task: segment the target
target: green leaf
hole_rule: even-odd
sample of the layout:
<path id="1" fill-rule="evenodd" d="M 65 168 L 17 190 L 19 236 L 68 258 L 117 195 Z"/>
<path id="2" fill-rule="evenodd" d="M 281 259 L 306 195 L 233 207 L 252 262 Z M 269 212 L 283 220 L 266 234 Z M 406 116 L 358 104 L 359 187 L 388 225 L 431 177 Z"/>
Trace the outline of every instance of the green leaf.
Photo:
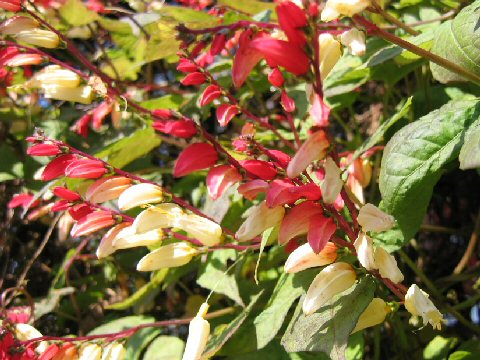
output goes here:
<path id="1" fill-rule="evenodd" d="M 67 287 L 60 289 L 50 289 L 48 295 L 37 302 L 35 302 L 35 316 L 40 317 L 53 311 L 58 305 L 62 297 L 71 294 L 75 292 L 75 288 L 71 287 Z"/>
<path id="2" fill-rule="evenodd" d="M 227 250 L 217 250 L 210 254 L 208 261 L 197 281 L 198 284 L 203 287 L 218 293 L 225 295 L 236 302 L 241 306 L 245 306 L 240 294 L 237 282 L 231 269 L 226 273 L 228 267 L 227 262 L 229 259 L 236 260 L 236 254 L 235 250 L 229 249 Z"/>
<path id="3" fill-rule="evenodd" d="M 95 21 L 98 17 L 97 13 L 89 10 L 81 0 L 68 0 L 59 10 L 61 17 L 70 24 L 74 26 L 80 26 L 89 24 Z"/>
<path id="4" fill-rule="evenodd" d="M 124 310 L 136 305 L 146 300 L 152 300 L 160 291 L 160 285 L 164 280 L 169 270 L 170 269 L 166 268 L 159 271 L 155 272 L 149 282 L 143 286 L 133 294 L 123 301 L 112 304 L 106 306 L 106 309 L 115 310 Z"/>
<path id="5" fill-rule="evenodd" d="M 435 185 L 447 165 L 458 157 L 468 127 L 478 119 L 480 114 L 480 103 L 477 99 L 467 101 L 453 101 L 428 114 L 417 121 L 406 126 L 394 135 L 388 143 L 384 151 L 379 182 L 384 209 L 395 217 L 402 232 L 404 242 L 409 241 L 415 234 L 420 226 L 430 200 Z"/>
<path id="6" fill-rule="evenodd" d="M 478 26 L 478 22 L 480 14 L 480 0 L 478 0 L 461 10 L 454 19 L 444 23 L 437 29 L 431 51 L 435 54 L 447 59 L 452 62 L 466 69 L 475 74 L 480 75 L 480 44 L 478 40 L 480 37 L 480 26 Z M 466 79 L 461 76 L 446 69 L 434 63 L 430 63 L 430 68 L 435 79 L 443 83 L 454 81 L 465 81 Z"/>
<path id="7" fill-rule="evenodd" d="M 147 154 L 161 143 L 161 139 L 157 136 L 152 127 L 138 130 L 128 136 L 122 138 L 116 142 L 106 147 L 95 155 L 95 156 L 104 160 L 114 167 L 121 168 L 133 161 Z"/>
<path id="8" fill-rule="evenodd" d="M 217 23 L 218 19 L 210 15 L 205 12 L 192 9 L 184 7 L 164 5 L 160 11 L 161 15 L 168 16 L 172 18 L 178 23 L 183 23 L 189 27 L 194 28 L 209 26 L 212 26 Z"/>
<path id="9" fill-rule="evenodd" d="M 176 337 L 172 336 L 159 336 L 152 341 L 146 350 L 143 360 L 181 360 L 185 345 L 184 341 Z"/>
<path id="10" fill-rule="evenodd" d="M 253 296 L 248 306 L 234 319 L 225 327 L 223 328 L 221 332 L 215 332 L 211 335 L 206 347 L 204 354 L 202 358 L 209 358 L 213 356 L 231 337 L 235 333 L 245 320 L 248 316 L 256 302 L 260 298 L 264 291 L 261 292 Z"/>
<path id="11" fill-rule="evenodd" d="M 374 295 L 375 283 L 373 279 L 369 277 L 364 277 L 350 289 L 336 296 L 331 303 L 321 308 L 315 313 L 306 317 L 302 311 L 302 297 L 290 323 L 282 339 L 282 344 L 285 348 L 287 352 L 310 351 L 321 351 L 329 355 L 333 360 L 345 358 L 345 352 L 349 336 L 354 327 L 360 315 L 371 301 Z"/>
<path id="12" fill-rule="evenodd" d="M 464 170 L 469 169 L 480 168 L 480 125 L 472 126 L 467 132 L 465 136 L 465 140 L 460 152 L 459 158 L 460 162 L 460 168 Z"/>
<path id="13" fill-rule="evenodd" d="M 269 10 L 271 11 L 271 16 L 272 20 L 276 20 L 275 4 L 260 1 L 252 0 L 237 0 L 233 2 L 229 0 L 219 0 L 218 3 L 220 5 L 225 5 L 231 8 L 233 8 L 248 14 L 253 15 Z"/>
<path id="14" fill-rule="evenodd" d="M 353 156 L 352 161 L 354 160 L 364 152 L 375 145 L 382 141 L 383 137 L 388 129 L 393 125 L 399 120 L 403 118 L 408 112 L 412 103 L 412 97 L 409 97 L 405 102 L 399 111 L 389 119 L 380 125 L 374 134 L 358 148 L 355 152 Z"/>
<path id="15" fill-rule="evenodd" d="M 453 353 L 448 357 L 448 360 L 477 360 L 480 356 L 480 352 L 470 353 L 472 352 L 464 351 L 457 351 Z"/>
<path id="16" fill-rule="evenodd" d="M 139 359 L 144 349 L 160 332 L 160 330 L 155 328 L 143 328 L 135 333 L 135 334 L 129 337 L 125 345 L 126 351 L 125 359 L 129 359 L 134 360 Z M 111 321 L 96 328 L 89 333 L 89 335 L 93 335 L 115 333 L 143 324 L 153 323 L 156 320 L 152 317 L 142 316 L 129 316 Z"/>
<path id="17" fill-rule="evenodd" d="M 304 271 L 294 274 L 283 273 L 277 283 L 268 303 L 263 311 L 255 318 L 254 322 L 256 330 L 257 342 L 258 349 L 265 347 L 276 335 L 280 329 L 291 306 L 295 300 L 305 293 L 305 289 L 311 282 L 319 270 L 312 270 L 310 271 Z"/>
<path id="18" fill-rule="evenodd" d="M 17 155 L 9 145 L 5 143 L 0 145 L 0 157 L 2 160 L 0 163 L 0 182 L 1 182 L 18 178 L 22 178 L 24 175 L 24 171 L 23 164 L 20 160 Z"/>
<path id="19" fill-rule="evenodd" d="M 183 101 L 183 96 L 176 94 L 170 94 L 161 97 L 148 100 L 141 103 L 140 105 L 150 110 L 161 109 L 178 109 L 181 105 Z"/>
<path id="20" fill-rule="evenodd" d="M 437 335 L 434 339 L 430 341 L 426 347 L 423 352 L 423 360 L 440 360 L 445 359 L 453 348 L 455 348 L 458 343 L 458 338 L 445 338 L 439 335 Z"/>

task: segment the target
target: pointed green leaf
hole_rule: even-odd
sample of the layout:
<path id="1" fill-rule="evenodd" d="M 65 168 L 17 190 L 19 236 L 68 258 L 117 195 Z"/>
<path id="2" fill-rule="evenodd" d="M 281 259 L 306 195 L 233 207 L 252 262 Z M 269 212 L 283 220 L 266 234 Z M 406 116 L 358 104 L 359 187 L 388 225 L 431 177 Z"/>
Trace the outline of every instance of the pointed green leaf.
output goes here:
<path id="1" fill-rule="evenodd" d="M 465 170 L 468 169 L 480 168 L 480 125 L 470 128 L 466 134 L 464 144 L 460 152 L 459 158 L 460 162 L 460 168 Z"/>
<path id="2" fill-rule="evenodd" d="M 70 24 L 74 26 L 78 26 L 85 25 L 89 24 L 98 19 L 98 14 L 88 9 L 82 1 L 78 0 L 68 0 L 64 5 L 60 7 L 59 12 L 62 18 Z"/>

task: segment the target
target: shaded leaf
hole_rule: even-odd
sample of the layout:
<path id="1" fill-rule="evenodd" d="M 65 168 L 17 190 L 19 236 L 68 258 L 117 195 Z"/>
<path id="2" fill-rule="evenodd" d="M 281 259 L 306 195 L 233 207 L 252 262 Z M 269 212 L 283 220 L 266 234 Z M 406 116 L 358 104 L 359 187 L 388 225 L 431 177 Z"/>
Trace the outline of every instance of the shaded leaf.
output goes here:
<path id="1" fill-rule="evenodd" d="M 423 360 L 440 360 L 445 359 L 453 348 L 455 348 L 458 343 L 458 338 L 447 338 L 437 335 L 430 341 L 426 347 L 423 352 Z"/>
<path id="2" fill-rule="evenodd" d="M 480 168 L 480 125 L 473 127 L 469 129 L 465 136 L 465 140 L 460 152 L 459 158 L 460 162 L 460 168 L 464 170 L 469 169 Z"/>
<path id="3" fill-rule="evenodd" d="M 39 318 L 44 315 L 51 312 L 56 308 L 60 301 L 62 297 L 71 294 L 75 292 L 75 288 L 71 287 L 67 287 L 60 289 L 50 289 L 48 295 L 37 302 L 35 302 L 35 315 Z"/>
<path id="4" fill-rule="evenodd" d="M 177 337 L 171 336 L 159 336 L 153 340 L 148 347 L 143 357 L 143 360 L 181 360 L 182 356 L 185 346 L 185 342 Z"/>

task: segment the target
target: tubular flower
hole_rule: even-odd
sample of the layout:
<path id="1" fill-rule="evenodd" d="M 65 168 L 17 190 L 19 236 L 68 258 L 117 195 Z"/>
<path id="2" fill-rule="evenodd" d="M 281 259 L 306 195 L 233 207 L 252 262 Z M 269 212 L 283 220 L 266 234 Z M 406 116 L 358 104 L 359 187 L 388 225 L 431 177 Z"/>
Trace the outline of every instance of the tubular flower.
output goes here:
<path id="1" fill-rule="evenodd" d="M 179 243 L 174 243 L 163 246 L 153 251 L 146 255 L 137 263 L 137 271 L 151 271 L 158 270 L 162 268 L 169 268 L 182 266 L 190 262 L 193 257 L 200 252 L 186 243 L 181 242 Z"/>
<path id="2" fill-rule="evenodd" d="M 331 157 L 327 157 L 325 161 L 324 167 L 325 171 L 325 178 L 321 185 L 322 197 L 325 203 L 329 204 L 333 204 L 337 198 L 340 193 L 343 186 L 343 182 L 341 179 L 341 170 L 336 164 Z"/>
<path id="3" fill-rule="evenodd" d="M 131 179 L 125 177 L 119 176 L 113 176 L 99 179 L 94 182 L 88 189 L 85 196 L 87 201 L 94 203 L 102 203 L 111 200 L 116 199 L 126 190 L 131 186 Z"/>
<path id="4" fill-rule="evenodd" d="M 161 202 L 163 199 L 163 193 L 162 188 L 158 186 L 153 184 L 145 183 L 140 183 L 142 184 L 137 184 L 130 187 L 126 190 L 122 192 L 118 200 L 118 205 L 121 210 L 127 210 L 136 207 L 149 204 Z"/>
<path id="5" fill-rule="evenodd" d="M 253 69 L 257 63 L 261 60 L 263 56 L 261 52 L 255 48 L 252 47 L 251 44 L 254 39 L 260 38 L 265 35 L 261 33 L 257 34 L 252 38 L 252 30 L 246 30 L 241 34 L 239 41 L 239 46 L 237 50 L 233 61 L 232 72 L 233 85 L 237 88 L 241 87 L 247 78 L 249 74 Z"/>
<path id="6" fill-rule="evenodd" d="M 27 154 L 31 156 L 55 156 L 61 154 L 62 152 L 58 145 L 54 144 L 44 143 L 38 143 L 40 144 L 35 144 L 29 148 L 27 150 Z"/>
<path id="7" fill-rule="evenodd" d="M 242 176 L 234 166 L 230 165 L 219 165 L 219 166 L 212 168 L 209 172 L 207 176 L 206 181 L 208 193 L 211 198 L 215 200 L 222 196 L 223 193 L 229 188 L 236 183 L 242 180 Z"/>
<path id="8" fill-rule="evenodd" d="M 342 44 L 348 47 L 350 51 L 353 55 L 361 56 L 365 54 L 366 48 L 365 38 L 365 34 L 361 31 L 355 28 L 352 28 L 341 35 L 340 39 Z"/>
<path id="9" fill-rule="evenodd" d="M 384 300 L 380 298 L 374 298 L 364 311 L 360 316 L 355 327 L 352 331 L 352 334 L 366 328 L 374 326 L 384 322 L 386 317 L 391 311 L 390 307 L 386 304 Z"/>
<path id="10" fill-rule="evenodd" d="M 120 249 L 124 249 L 142 246 L 148 246 L 156 244 L 160 242 L 163 238 L 163 233 L 162 229 L 156 229 L 147 231 L 143 233 L 137 234 L 133 226 L 129 226 L 122 229 L 117 233 L 112 242 L 112 245 L 115 250 Z"/>
<path id="11" fill-rule="evenodd" d="M 318 39 L 319 45 L 319 52 L 320 72 L 322 81 L 324 80 L 333 68 L 340 58 L 342 54 L 341 45 L 331 34 L 327 33 L 320 34 Z"/>
<path id="12" fill-rule="evenodd" d="M 65 175 L 65 171 L 68 165 L 79 158 L 73 154 L 66 154 L 57 157 L 50 162 L 44 169 L 41 175 L 41 181 L 49 181 Z"/>
<path id="13" fill-rule="evenodd" d="M 182 138 L 190 138 L 196 134 L 197 130 L 194 122 L 190 120 L 165 120 L 163 121 L 157 121 L 152 124 L 152 127 L 159 132 Z"/>
<path id="14" fill-rule="evenodd" d="M 59 47 L 60 40 L 58 36 L 53 32 L 48 30 L 38 29 L 29 29 L 31 30 L 26 30 L 18 32 L 15 36 L 16 40 L 22 42 L 32 45 L 40 47 L 53 49 Z"/>
<path id="15" fill-rule="evenodd" d="M 373 240 L 365 234 L 360 232 L 357 239 L 355 240 L 354 244 L 360 264 L 367 270 L 373 270 L 378 268 L 374 258 Z"/>
<path id="16" fill-rule="evenodd" d="M 307 239 L 314 252 L 318 254 L 325 247 L 328 242 L 332 237 L 338 228 L 332 218 L 326 217 L 322 214 L 311 217 L 308 232 Z"/>
<path id="17" fill-rule="evenodd" d="M 28 17 L 22 16 L 13 16 L 0 24 L 0 32 L 4 35 L 15 35 L 21 31 L 34 29 L 38 27 L 38 22 L 33 19 Z"/>
<path id="18" fill-rule="evenodd" d="M 264 161 L 255 159 L 248 159 L 239 161 L 240 164 L 245 170 L 263 180 L 273 180 L 277 174 L 277 171 L 273 165 L 269 162 Z"/>
<path id="19" fill-rule="evenodd" d="M 102 353 L 102 349 L 99 345 L 95 344 L 86 344 L 80 348 L 78 356 L 78 360 L 100 360 L 101 358 Z"/>
<path id="20" fill-rule="evenodd" d="M 104 258 L 114 253 L 117 249 L 113 246 L 113 242 L 116 238 L 120 231 L 126 227 L 130 227 L 132 223 L 124 222 L 113 227 L 103 236 L 97 249 L 96 254 L 98 259 Z"/>
<path id="21" fill-rule="evenodd" d="M 382 211 L 377 207 L 372 204 L 366 203 L 360 210 L 358 216 L 358 222 L 362 227 L 363 231 L 370 231 L 377 232 L 389 230 L 393 227 L 395 223 L 395 219 L 390 215 Z"/>
<path id="22" fill-rule="evenodd" d="M 250 210 L 247 218 L 235 234 L 235 238 L 239 241 L 246 241 L 252 239 L 258 235 L 259 235 L 269 228 L 275 226 L 281 222 L 284 216 L 285 210 L 283 207 L 268 208 L 265 201 L 255 206 Z"/>
<path id="23" fill-rule="evenodd" d="M 302 28 L 308 25 L 308 20 L 306 15 L 304 11 L 292 1 L 282 1 L 276 8 L 279 24 L 281 28 L 285 33 L 290 42 L 300 47 L 304 46 L 306 42 L 306 37 L 305 33 Z"/>
<path id="24" fill-rule="evenodd" d="M 371 0 L 328 0 L 321 14 L 321 21 L 330 21 L 338 18 L 341 16 L 345 16 L 350 17 L 356 14 L 361 12 L 371 5 Z"/>
<path id="25" fill-rule="evenodd" d="M 200 308 L 196 316 L 192 320 L 189 325 L 189 333 L 186 344 L 185 349 L 182 360 L 200 360 L 207 343 L 210 332 L 210 325 L 208 321 L 204 319 L 205 316 L 208 310 L 209 305 L 207 303 L 203 303 Z"/>
<path id="26" fill-rule="evenodd" d="M 382 277 L 390 279 L 393 283 L 399 283 L 403 281 L 404 277 L 399 268 L 398 267 L 395 257 L 389 253 L 381 247 L 376 247 L 374 255 L 375 263 Z"/>
<path id="27" fill-rule="evenodd" d="M 222 104 L 216 109 L 216 113 L 217 119 L 220 125 L 223 127 L 227 126 L 236 114 L 237 115 L 240 111 L 238 107 L 239 106 L 227 104 Z"/>
<path id="28" fill-rule="evenodd" d="M 306 243 L 300 246 L 291 253 L 287 259 L 283 270 L 287 273 L 296 273 L 303 270 L 314 267 L 318 267 L 328 265 L 334 262 L 337 257 L 337 247 L 334 243 L 328 242 L 320 253 L 316 254 L 311 247 L 309 243 Z"/>
<path id="29" fill-rule="evenodd" d="M 17 48 L 13 47 L 6 47 L 0 50 L 0 66 L 8 66 L 13 67 L 20 66 L 33 65 L 38 65 L 43 61 L 43 57 L 39 54 L 27 53 L 20 52 Z"/>
<path id="30" fill-rule="evenodd" d="M 80 159 L 71 161 L 65 169 L 65 174 L 67 177 L 74 178 L 92 179 L 96 179 L 107 173 L 107 170 L 102 162 L 98 160 L 94 160 L 86 158 L 82 158 Z"/>
<path id="31" fill-rule="evenodd" d="M 238 192 L 244 196 L 247 199 L 251 201 L 255 199 L 259 194 L 265 192 L 269 187 L 268 183 L 266 181 L 259 179 L 255 179 L 257 180 L 252 180 L 247 182 L 243 184 L 238 187 Z"/>
<path id="32" fill-rule="evenodd" d="M 42 88 L 44 92 L 44 97 L 59 100 L 76 102 L 84 104 L 89 104 L 92 102 L 94 94 L 91 86 L 83 86 L 72 88 L 62 86 L 54 85 L 43 85 Z"/>
<path id="33" fill-rule="evenodd" d="M 1 8 L 8 11 L 16 12 L 20 11 L 21 7 L 21 0 L 3 0 L 1 1 L 0 2 L 0 8 Z"/>
<path id="34" fill-rule="evenodd" d="M 124 346 L 120 343 L 119 343 L 114 342 L 109 344 L 103 348 L 102 359 L 103 360 L 121 360 L 125 359 L 126 354 L 126 350 Z"/>
<path id="35" fill-rule="evenodd" d="M 14 330 L 16 338 L 21 341 L 25 341 L 36 338 L 42 337 L 42 335 L 37 329 L 30 325 L 25 323 L 17 323 Z M 47 350 L 48 346 L 48 342 L 42 341 L 35 348 L 38 353 L 42 353 Z"/>
<path id="36" fill-rule="evenodd" d="M 310 164 L 314 161 L 323 159 L 325 156 L 328 148 L 330 144 L 324 131 L 320 130 L 312 134 L 302 145 L 298 150 L 288 165 L 287 170 L 287 176 L 290 178 L 294 178 L 301 174 L 308 166 Z"/>
<path id="37" fill-rule="evenodd" d="M 108 211 L 102 211 L 98 211 L 92 212 L 88 214 L 79 220 L 73 227 L 70 234 L 74 237 L 84 236 L 90 234 L 106 227 L 109 227 L 115 224 L 112 214 Z"/>
<path id="38" fill-rule="evenodd" d="M 323 216 L 323 211 L 319 204 L 311 201 L 305 201 L 293 207 L 283 219 L 280 227 L 278 241 L 280 245 L 286 244 L 288 241 L 297 236 L 307 233 L 310 227 L 311 219 L 317 216 Z"/>
<path id="39" fill-rule="evenodd" d="M 183 211 L 178 205 L 171 203 L 165 203 L 150 207 L 140 213 L 135 219 L 133 225 L 137 234 L 140 234 L 152 230 L 159 228 L 168 228 L 176 226 L 180 217 L 184 215 Z"/>
<path id="40" fill-rule="evenodd" d="M 406 309 L 414 316 L 422 316 L 423 324 L 426 325 L 430 323 L 435 330 L 440 330 L 442 325 L 443 319 L 442 315 L 429 298 L 429 295 L 422 290 L 415 284 L 412 284 L 408 290 L 406 295 L 404 304 Z"/>
<path id="41" fill-rule="evenodd" d="M 33 76 L 30 80 L 25 83 L 25 86 L 31 88 L 38 88 L 42 87 L 46 85 L 54 85 L 62 87 L 71 88 L 75 88 L 79 86 L 81 80 L 79 76 L 75 73 L 69 70 L 64 69 L 57 65 L 49 65 Z"/>
<path id="42" fill-rule="evenodd" d="M 278 68 L 274 68 L 268 75 L 268 81 L 274 86 L 278 87 L 282 87 L 285 81 L 282 73 Z"/>
<path id="43" fill-rule="evenodd" d="M 343 262 L 338 262 L 327 266 L 315 277 L 308 290 L 302 306 L 304 315 L 310 315 L 320 308 L 337 294 L 346 290 L 353 286 L 356 280 L 356 274 L 351 265 Z"/>
<path id="44" fill-rule="evenodd" d="M 217 153 L 213 146 L 207 143 L 195 143 L 190 145 L 181 152 L 177 159 L 175 164 L 173 173 L 175 177 L 181 177 L 189 174 L 195 171 L 203 169 L 208 168 L 214 165 L 218 158 L 218 154 Z"/>
<path id="45" fill-rule="evenodd" d="M 190 214 L 186 215 L 183 215 L 179 217 L 176 225 L 174 226 L 186 231 L 190 235 L 198 240 L 203 244 L 207 246 L 213 246 L 219 244 L 222 240 L 222 228 L 215 222 L 204 217 L 199 216 L 195 214 Z"/>

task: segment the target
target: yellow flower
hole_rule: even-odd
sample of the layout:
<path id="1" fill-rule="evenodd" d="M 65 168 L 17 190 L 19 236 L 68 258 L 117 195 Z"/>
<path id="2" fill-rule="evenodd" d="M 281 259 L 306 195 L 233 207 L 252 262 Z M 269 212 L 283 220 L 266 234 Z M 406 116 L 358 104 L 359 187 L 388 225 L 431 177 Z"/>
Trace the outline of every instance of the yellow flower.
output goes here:
<path id="1" fill-rule="evenodd" d="M 269 228 L 273 227 L 280 223 L 284 216 L 285 210 L 284 208 L 280 206 L 272 208 L 268 208 L 265 201 L 263 201 L 249 210 L 249 215 L 235 234 L 235 238 L 239 241 L 245 241 L 250 240 L 259 235 Z"/>
<path id="2" fill-rule="evenodd" d="M 396 258 L 381 247 L 376 247 L 374 256 L 375 262 L 379 271 L 380 275 L 384 278 L 388 278 L 395 283 L 399 283 L 403 281 L 404 277 L 397 265 Z"/>
<path id="3" fill-rule="evenodd" d="M 366 203 L 360 210 L 357 218 L 358 222 L 362 227 L 365 232 L 370 231 L 377 232 L 389 230 L 393 227 L 395 223 L 395 219 L 391 215 L 387 214 L 372 204 Z"/>
<path id="4" fill-rule="evenodd" d="M 37 338 L 42 337 L 42 335 L 37 329 L 32 326 L 28 324 L 22 323 L 17 323 L 14 330 L 16 338 L 21 341 L 25 341 Z M 41 341 L 35 349 L 40 354 L 44 352 L 48 347 L 48 343 L 45 341 Z"/>
<path id="5" fill-rule="evenodd" d="M 195 214 L 186 214 L 179 217 L 175 227 L 179 228 L 187 232 L 191 236 L 198 240 L 203 244 L 207 246 L 212 246 L 216 245 L 220 243 L 222 239 L 222 230 L 221 226 L 213 221 Z"/>
<path id="6" fill-rule="evenodd" d="M 378 268 L 375 262 L 374 257 L 373 240 L 365 234 L 360 232 L 358 237 L 354 243 L 355 248 L 357 252 L 357 256 L 361 265 L 368 270 L 373 270 Z"/>
<path id="7" fill-rule="evenodd" d="M 303 143 L 289 163 L 287 169 L 287 176 L 290 178 L 294 178 L 301 174 L 313 161 L 320 160 L 324 158 L 328 149 L 330 144 L 324 131 L 320 130 L 310 135 L 308 139 Z"/>
<path id="8" fill-rule="evenodd" d="M 120 343 L 111 343 L 104 347 L 101 360 L 121 360 L 125 359 L 126 351 L 125 347 Z"/>
<path id="9" fill-rule="evenodd" d="M 365 54 L 366 48 L 365 38 L 365 34 L 361 31 L 355 28 L 352 28 L 341 35 L 340 39 L 342 44 L 348 47 L 350 51 L 353 55 L 361 56 Z"/>
<path id="10" fill-rule="evenodd" d="M 40 29 L 36 28 L 37 29 L 24 30 L 17 33 L 15 37 L 17 41 L 40 47 L 49 48 L 55 48 L 59 46 L 60 40 L 58 36 L 54 32 L 47 30 Z"/>
<path id="11" fill-rule="evenodd" d="M 177 224 L 178 220 L 184 213 L 182 209 L 178 205 L 171 203 L 163 203 L 158 205 L 150 207 L 140 213 L 136 218 L 132 226 L 135 228 L 135 233 L 140 234 L 152 230 L 160 228 L 168 228 L 173 227 Z"/>
<path id="12" fill-rule="evenodd" d="M 320 34 L 318 39 L 319 43 L 319 50 L 320 72 L 322 81 L 324 80 L 333 68 L 340 58 L 342 54 L 341 45 L 331 34 L 327 33 Z"/>
<path id="13" fill-rule="evenodd" d="M 295 273 L 304 270 L 308 268 L 324 266 L 332 263 L 336 260 L 337 256 L 337 247 L 334 243 L 328 242 L 324 248 L 320 253 L 316 254 L 308 243 L 303 244 L 292 252 L 287 259 L 283 270 L 287 273 Z"/>
<path id="14" fill-rule="evenodd" d="M 412 284 L 408 290 L 406 295 L 404 304 L 406 309 L 413 315 L 422 317 L 423 323 L 424 325 L 431 324 L 434 329 L 440 330 L 442 325 L 443 319 L 442 315 L 429 298 L 429 295 L 423 291 L 415 284 Z"/>
<path id="15" fill-rule="evenodd" d="M 121 194 L 118 200 L 118 205 L 121 210 L 127 210 L 139 206 L 161 202 L 163 199 L 163 193 L 162 188 L 158 186 L 153 184 L 145 183 L 141 183 L 130 187 Z"/>
<path id="16" fill-rule="evenodd" d="M 345 16 L 350 17 L 356 14 L 361 12 L 371 5 L 371 0 L 327 0 L 324 8 L 321 14 L 321 21 L 330 21 L 338 18 L 341 16 Z"/>
<path id="17" fill-rule="evenodd" d="M 102 349 L 99 345 L 95 344 L 86 344 L 81 347 L 79 351 L 79 355 L 78 360 L 100 360 L 101 358 L 102 353 Z"/>
<path id="18" fill-rule="evenodd" d="M 333 204 L 337 198 L 341 191 L 343 186 L 343 182 L 341 178 L 341 171 L 331 157 L 326 157 L 324 166 L 325 172 L 325 177 L 321 185 L 322 197 L 323 201 L 328 204 Z"/>
<path id="19" fill-rule="evenodd" d="M 303 313 L 306 315 L 310 315 L 316 311 L 336 295 L 348 289 L 353 286 L 356 280 L 356 274 L 351 265 L 343 262 L 337 262 L 326 267 L 315 277 L 308 290 L 302 306 Z"/>
<path id="20" fill-rule="evenodd" d="M 123 229 L 117 234 L 113 240 L 112 245 L 115 250 L 120 249 L 124 249 L 141 246 L 148 246 L 156 244 L 160 242 L 163 238 L 164 234 L 161 228 L 157 229 L 150 230 L 146 232 L 139 234 L 135 233 L 135 229 L 133 225 Z"/>
<path id="21" fill-rule="evenodd" d="M 355 327 L 352 332 L 352 334 L 363 329 L 374 326 L 378 324 L 383 323 L 386 317 L 391 310 L 384 300 L 380 298 L 374 298 L 364 311 L 360 316 Z"/>
<path id="22" fill-rule="evenodd" d="M 76 102 L 85 104 L 89 104 L 92 102 L 94 95 L 90 86 L 83 86 L 72 88 L 62 86 L 52 85 L 43 85 L 42 88 L 45 98 L 49 98 L 59 100 Z"/>
<path id="23" fill-rule="evenodd" d="M 79 86 L 81 80 L 79 76 L 75 73 L 69 70 L 64 69 L 57 65 L 50 65 L 35 74 L 30 80 L 25 83 L 25 86 L 31 88 L 36 88 L 41 87 L 44 85 L 53 85 L 70 88 L 75 88 Z"/>
<path id="24" fill-rule="evenodd" d="M 189 333 L 186 344 L 185 349 L 182 360 L 200 360 L 205 349 L 208 339 L 210 332 L 210 325 L 208 321 L 204 319 L 204 317 L 208 310 L 209 305 L 207 303 L 203 303 L 200 308 L 196 316 L 192 320 L 189 325 Z"/>
<path id="25" fill-rule="evenodd" d="M 200 252 L 188 244 L 181 242 L 177 243 L 172 243 L 161 247 L 153 251 L 146 255 L 137 263 L 137 271 L 154 271 L 163 268 L 178 267 L 186 264 L 191 261 L 192 258 Z"/>
<path id="26" fill-rule="evenodd" d="M 13 16 L 0 24 L 0 32 L 4 35 L 15 35 L 21 31 L 30 30 L 34 29 L 38 27 L 38 22 L 33 19 L 28 17 L 22 16 Z"/>

